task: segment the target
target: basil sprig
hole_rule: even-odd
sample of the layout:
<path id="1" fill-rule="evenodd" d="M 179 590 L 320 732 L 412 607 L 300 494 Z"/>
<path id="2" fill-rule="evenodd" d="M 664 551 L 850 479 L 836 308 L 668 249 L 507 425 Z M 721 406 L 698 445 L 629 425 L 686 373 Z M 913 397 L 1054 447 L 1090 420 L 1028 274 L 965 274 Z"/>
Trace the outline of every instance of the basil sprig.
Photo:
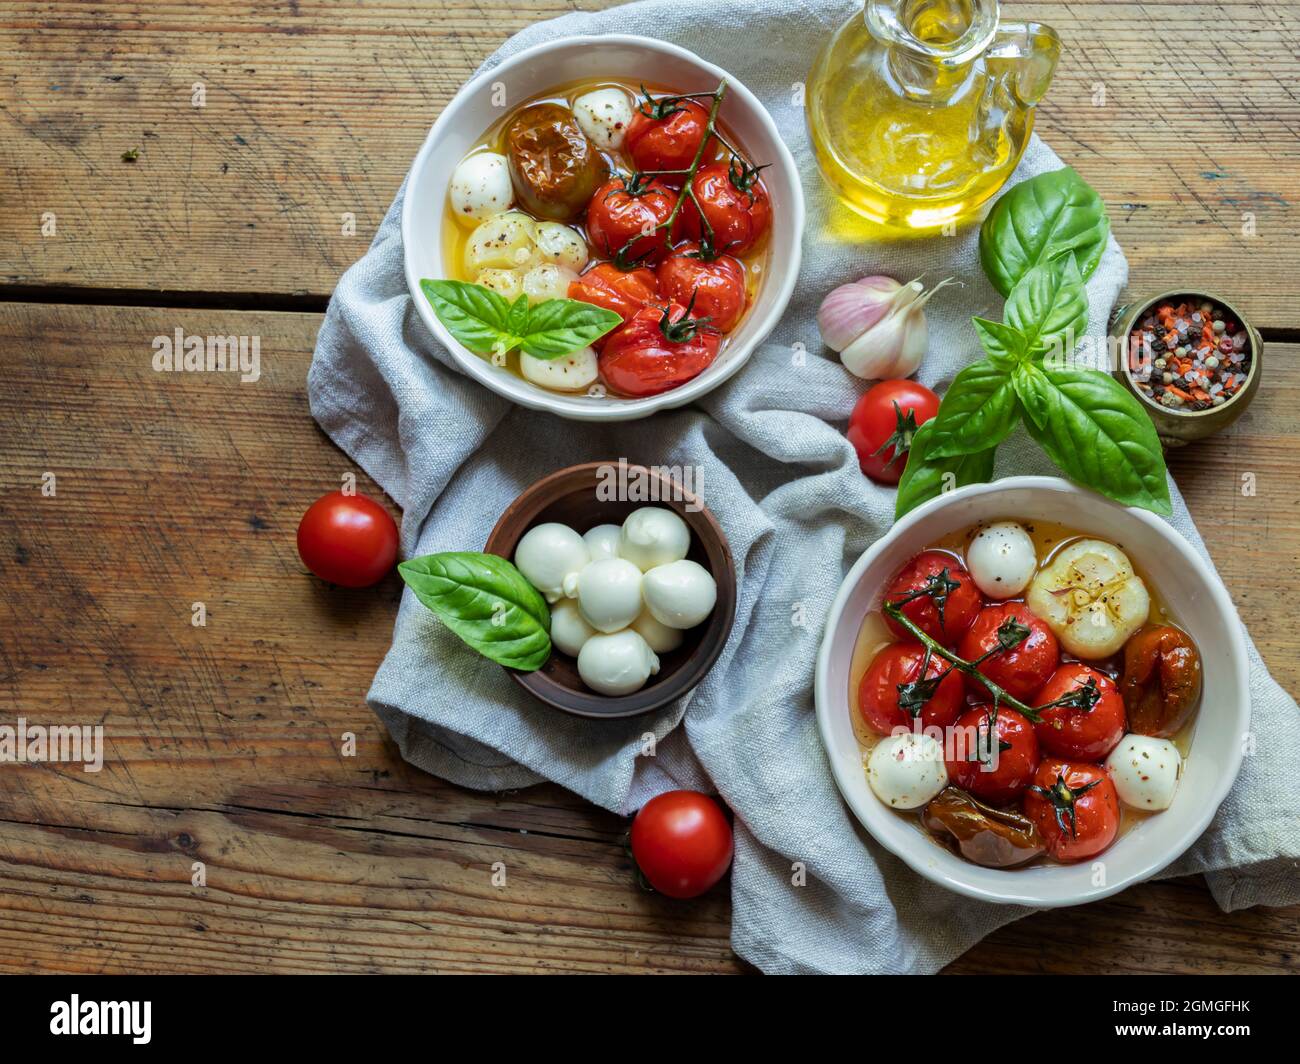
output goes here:
<path id="1" fill-rule="evenodd" d="M 1110 230 L 1100 197 L 1070 168 L 1032 178 L 1003 195 L 983 223 L 980 236 L 981 262 L 991 281 L 1007 298 L 1002 323 L 974 317 L 973 323 L 986 355 L 958 373 L 934 417 L 916 432 L 898 491 L 896 516 L 949 489 L 991 479 L 996 447 L 1021 423 L 1067 477 L 1121 502 L 1168 516 L 1172 511 L 1163 456 L 1155 428 L 1136 398 L 1107 372 L 1070 365 L 1067 357 L 1088 326 L 1088 307 L 1085 284 L 1098 265 Z"/>
<path id="2" fill-rule="evenodd" d="M 617 313 L 582 301 L 567 299 L 551 299 L 530 307 L 527 297 L 521 294 L 512 304 L 499 293 L 483 285 L 459 281 L 422 279 L 421 287 L 439 319 L 459 342 L 474 354 L 502 356 L 517 348 L 536 358 L 547 360 L 559 358 L 586 347 L 619 325 L 622 320 Z"/>
<path id="3" fill-rule="evenodd" d="M 543 597 L 510 561 L 494 555 L 474 552 L 447 552 L 414 558 L 398 564 L 399 573 L 421 603 L 434 612 L 449 629 L 480 654 L 500 664 L 522 671 L 535 671 L 545 663 L 551 652 L 549 609 Z"/>

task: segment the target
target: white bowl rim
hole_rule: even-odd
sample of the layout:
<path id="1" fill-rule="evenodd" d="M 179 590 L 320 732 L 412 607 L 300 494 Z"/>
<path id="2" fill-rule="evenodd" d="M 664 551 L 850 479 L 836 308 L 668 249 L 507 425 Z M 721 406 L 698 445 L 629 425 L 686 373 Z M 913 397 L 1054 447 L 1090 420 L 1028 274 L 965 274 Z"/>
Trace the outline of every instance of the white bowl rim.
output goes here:
<path id="1" fill-rule="evenodd" d="M 696 64 L 719 80 L 726 79 L 729 92 L 754 111 L 776 147 L 778 162 L 789 176 L 794 192 L 789 210 L 793 239 L 785 270 L 776 286 L 776 299 L 761 318 L 747 347 L 720 366 L 710 368 L 684 385 L 658 395 L 603 405 L 586 402 L 581 397 L 549 392 L 535 385 L 511 394 L 502 389 L 499 370 L 457 343 L 422 296 L 411 256 L 413 214 L 409 190 L 403 201 L 401 224 L 405 276 L 409 293 L 424 323 L 453 356 L 460 368 L 487 388 L 518 405 L 580 421 L 609 422 L 639 419 L 660 410 L 682 406 L 725 382 L 740 369 L 777 326 L 792 296 L 800 271 L 806 212 L 799 169 L 774 120 L 760 100 L 735 76 L 685 48 L 659 39 L 627 34 L 565 36 L 534 45 L 485 70 L 465 84 L 442 109 L 408 171 L 413 176 L 424 167 L 442 130 L 449 126 L 465 100 L 507 70 L 524 64 L 541 54 L 562 47 L 586 44 L 614 44 L 647 48 Z M 765 284 L 777 283 L 770 272 Z"/>
<path id="2" fill-rule="evenodd" d="M 1056 897 L 1015 892 L 1008 877 L 1008 890 L 991 890 L 957 878 L 920 859 L 934 844 L 917 830 L 914 846 L 898 847 L 875 834 L 871 820 L 878 815 L 897 816 L 871 796 L 870 813 L 855 798 L 841 759 L 834 757 L 830 729 L 833 698 L 830 686 L 832 639 L 848 600 L 864 572 L 891 543 L 905 535 L 922 518 L 958 500 L 1014 489 L 1046 489 L 1085 498 L 1092 502 L 1123 509 L 1143 523 L 1158 529 L 1160 536 L 1202 575 L 1216 608 L 1238 623 L 1227 625 L 1231 641 L 1231 657 L 1236 666 L 1237 718 L 1240 734 L 1248 730 L 1250 717 L 1249 660 L 1241 621 L 1229 594 L 1215 571 L 1170 524 L 1149 511 L 1119 504 L 1057 476 L 1017 476 L 958 488 L 930 500 L 898 519 L 888 532 L 868 547 L 846 574 L 829 611 L 816 664 L 814 692 L 818 730 L 837 785 L 846 804 L 871 836 L 918 874 L 961 895 L 988 902 L 1054 908 L 1098 901 L 1153 877 L 1178 858 L 1203 834 L 1239 775 L 1243 754 L 1240 743 L 1231 747 L 1229 770 L 1222 773 L 1216 787 L 1204 795 L 1200 817 L 1161 853 L 1136 869 L 1082 895 L 1066 893 Z M 1010 877 L 1016 876 L 1017 869 L 997 870 L 971 866 L 985 872 L 997 872 Z"/>

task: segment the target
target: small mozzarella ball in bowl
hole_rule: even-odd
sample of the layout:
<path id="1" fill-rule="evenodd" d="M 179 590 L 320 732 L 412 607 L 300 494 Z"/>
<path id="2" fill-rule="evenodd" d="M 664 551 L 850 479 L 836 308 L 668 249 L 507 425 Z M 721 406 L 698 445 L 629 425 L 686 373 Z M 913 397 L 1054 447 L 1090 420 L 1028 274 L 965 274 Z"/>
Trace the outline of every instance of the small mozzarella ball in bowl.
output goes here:
<path id="1" fill-rule="evenodd" d="M 563 267 L 572 271 L 580 271 L 588 261 L 589 253 L 586 242 L 578 232 L 563 223 L 550 221 L 536 223 L 535 236 L 535 243 L 539 256 L 543 262 Z"/>
<path id="2" fill-rule="evenodd" d="M 599 694 L 618 696 L 632 693 L 643 687 L 649 677 L 659 671 L 658 658 L 638 633 L 628 628 L 611 634 L 597 634 L 588 639 L 582 647 L 577 659 L 578 672 L 584 683 Z"/>
<path id="3" fill-rule="evenodd" d="M 651 568 L 644 576 L 642 592 L 646 607 L 655 620 L 671 628 L 686 629 L 696 626 L 708 616 L 716 603 L 717 593 L 716 583 L 710 573 L 695 561 L 683 559 Z"/>
<path id="4" fill-rule="evenodd" d="M 645 608 L 632 623 L 631 629 L 641 635 L 651 649 L 658 654 L 671 652 L 681 646 L 684 637 L 682 630 L 669 627 L 659 621 Z"/>
<path id="5" fill-rule="evenodd" d="M 618 88 L 611 87 L 591 91 L 580 96 L 574 101 L 573 112 L 582 131 L 592 143 L 602 150 L 615 151 L 622 149 L 627 128 L 633 117 L 631 102 L 626 92 Z"/>
<path id="6" fill-rule="evenodd" d="M 922 807 L 947 787 L 948 779 L 941 743 L 930 735 L 908 732 L 883 738 L 871 752 L 867 766 L 867 778 L 872 790 L 881 801 L 891 808 L 908 810 Z"/>
<path id="7" fill-rule="evenodd" d="M 480 271 L 475 279 L 476 283 L 491 289 L 501 295 L 509 302 L 513 302 L 524 292 L 523 281 L 519 272 L 513 269 L 489 268 Z"/>
<path id="8" fill-rule="evenodd" d="M 594 349 L 588 347 L 554 359 L 540 359 L 524 352 L 520 352 L 520 372 L 525 379 L 544 388 L 556 391 L 578 391 L 589 387 L 597 380 L 599 373 L 598 358 Z"/>
<path id="9" fill-rule="evenodd" d="M 1026 530 L 1017 522 L 996 522 L 984 528 L 974 537 L 966 551 L 966 563 L 975 584 L 987 597 L 998 600 L 1006 599 L 1018 594 L 1027 587 L 1037 568 L 1037 556 L 1033 542 Z"/>
<path id="10" fill-rule="evenodd" d="M 524 577 L 552 604 L 564 596 L 565 580 L 588 565 L 590 558 L 586 545 L 581 536 L 571 528 L 559 523 L 551 522 L 535 526 L 524 534 L 515 549 L 514 562 Z"/>
<path id="11" fill-rule="evenodd" d="M 606 633 L 616 632 L 629 626 L 640 612 L 642 605 L 642 572 L 628 560 L 617 558 L 592 562 L 582 569 L 577 578 L 577 598 L 583 617 L 597 630 Z"/>
<path id="12" fill-rule="evenodd" d="M 582 616 L 576 602 L 570 599 L 563 599 L 552 606 L 550 616 L 551 621 L 550 638 L 556 649 L 571 657 L 577 657 L 582 647 L 596 632 Z"/>
<path id="13" fill-rule="evenodd" d="M 577 274 L 567 268 L 550 263 L 542 263 L 528 269 L 522 276 L 522 292 L 527 295 L 530 305 L 553 299 L 566 299 L 570 282 L 577 278 Z"/>
<path id="14" fill-rule="evenodd" d="M 621 530 L 620 526 L 613 524 L 603 524 L 594 527 L 586 532 L 583 537 L 588 547 L 592 561 L 611 559 L 619 557 L 619 545 Z"/>
<path id="15" fill-rule="evenodd" d="M 527 269 L 538 261 L 538 251 L 536 245 L 536 224 L 530 216 L 522 212 L 512 210 L 492 216 L 484 221 L 471 233 L 465 249 L 465 265 L 468 272 L 474 273 L 486 269 Z"/>
<path id="16" fill-rule="evenodd" d="M 684 520 L 674 511 L 660 507 L 642 507 L 632 512 L 624 521 L 620 539 L 620 557 L 631 561 L 644 571 L 686 558 L 690 544 L 690 532 Z"/>
<path id="17" fill-rule="evenodd" d="M 513 202 L 513 189 L 506 157 L 494 152 L 478 152 L 462 160 L 453 173 L 450 185 L 450 197 L 453 211 L 459 222 L 477 222 L 507 210 Z"/>
<path id="18" fill-rule="evenodd" d="M 1136 734 L 1126 734 L 1108 756 L 1105 763 L 1121 802 L 1135 809 L 1159 811 L 1169 808 L 1177 788 L 1181 767 L 1181 757 L 1175 745 L 1169 740 Z"/>

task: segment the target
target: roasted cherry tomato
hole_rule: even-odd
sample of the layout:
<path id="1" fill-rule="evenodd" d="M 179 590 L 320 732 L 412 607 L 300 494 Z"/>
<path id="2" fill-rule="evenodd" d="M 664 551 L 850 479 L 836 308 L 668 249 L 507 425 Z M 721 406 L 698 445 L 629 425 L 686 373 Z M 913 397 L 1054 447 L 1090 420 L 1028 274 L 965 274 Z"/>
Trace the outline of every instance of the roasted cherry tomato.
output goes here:
<path id="1" fill-rule="evenodd" d="M 998 709 L 995 727 L 990 734 L 989 705 L 972 707 L 958 718 L 946 740 L 946 766 L 950 782 L 983 800 L 998 805 L 1011 803 L 1031 784 L 1040 761 L 1040 747 L 1032 724 L 1019 712 L 1004 706 Z"/>
<path id="2" fill-rule="evenodd" d="M 624 271 L 606 261 L 593 266 L 569 284 L 568 295 L 570 299 L 579 300 L 617 312 L 625 322 L 658 296 L 657 278 L 651 270 L 643 268 Z"/>
<path id="3" fill-rule="evenodd" d="M 963 636 L 958 652 L 967 662 L 985 658 L 978 666 L 979 671 L 1016 698 L 1026 702 L 1045 684 L 1055 670 L 1059 660 L 1059 644 L 1051 629 L 1020 601 L 985 606 Z M 977 679 L 968 678 L 968 686 L 977 696 L 988 697 L 988 691 Z M 1014 640 L 1012 649 L 997 649 L 1001 642 L 1003 646 Z"/>
<path id="4" fill-rule="evenodd" d="M 656 272 L 661 294 L 685 306 L 694 299 L 693 312 L 698 317 L 707 318 L 714 327 L 725 334 L 735 327 L 744 311 L 746 299 L 744 268 L 739 261 L 727 254 L 705 259 L 698 242 L 689 242 L 678 247 L 658 265 Z"/>
<path id="5" fill-rule="evenodd" d="M 1071 760 L 1100 762 L 1110 752 L 1123 736 L 1126 726 L 1125 708 L 1117 687 L 1109 677 L 1097 670 L 1077 662 L 1067 662 L 1060 665 L 1031 702 L 1043 719 L 1035 728 L 1041 747 L 1047 754 Z"/>
<path id="6" fill-rule="evenodd" d="M 648 882 L 660 893 L 679 899 L 693 898 L 707 891 L 723 877 L 731 863 L 733 852 L 732 830 L 725 815 L 713 799 L 698 792 L 679 790 L 660 794 L 645 804 L 637 814 L 631 827 L 630 840 L 634 859 Z"/>
<path id="7" fill-rule="evenodd" d="M 587 139 L 571 110 L 556 103 L 543 103 L 523 108 L 510 121 L 505 132 L 506 153 L 513 186 L 522 205 L 536 217 L 566 221 L 579 217 L 596 189 L 608 176 L 608 166 L 604 158 Z"/>
<path id="8" fill-rule="evenodd" d="M 715 251 L 740 256 L 755 248 L 765 235 L 771 223 L 770 200 L 758 172 L 734 159 L 729 163 L 716 163 L 701 167 L 692 178 L 693 205 L 703 220 L 696 226 L 702 240 L 707 238 Z"/>
<path id="9" fill-rule="evenodd" d="M 894 578 L 885 595 L 886 603 L 901 604 L 902 613 L 928 635 L 950 648 L 954 646 L 973 621 L 980 608 L 982 599 L 967 570 L 954 557 L 939 551 L 924 551 L 912 559 Z M 913 635 L 892 618 L 886 617 L 887 625 L 902 639 L 914 639 Z"/>
<path id="10" fill-rule="evenodd" d="M 922 819 L 927 830 L 968 860 L 984 867 L 1006 868 L 1022 864 L 1044 852 L 1044 846 L 1032 821 L 1015 811 L 997 809 L 983 803 L 956 787 L 947 787 L 924 808 Z"/>
<path id="11" fill-rule="evenodd" d="M 610 390 L 621 396 L 636 397 L 652 395 L 676 388 L 697 376 L 712 363 L 718 353 L 721 341 L 720 335 L 708 325 L 702 325 L 688 315 L 686 309 L 676 302 L 666 307 L 646 306 L 629 321 L 607 336 L 599 357 L 600 373 Z"/>
<path id="12" fill-rule="evenodd" d="M 660 180 L 619 176 L 600 186 L 590 200 L 587 211 L 587 228 L 590 241 L 597 254 L 613 261 L 621 269 L 642 262 L 656 263 L 678 239 L 694 236 L 693 213 L 683 210 L 673 224 L 671 233 L 661 226 L 669 220 L 679 195 Z"/>
<path id="13" fill-rule="evenodd" d="M 1202 667 L 1199 653 L 1188 635 L 1175 627 L 1162 625 L 1144 627 L 1130 637 L 1124 648 L 1124 670 L 1121 682 L 1121 692 L 1128 714 L 1130 731 L 1143 735 L 1170 738 L 1184 726 L 1195 708 L 1202 687 Z"/>
<path id="14" fill-rule="evenodd" d="M 636 109 L 626 131 L 624 145 L 639 172 L 688 170 L 694 160 L 708 125 L 709 109 L 694 100 L 667 97 L 657 100 L 641 100 Z M 680 187 L 686 174 L 664 173 L 661 178 L 674 187 Z"/>
<path id="15" fill-rule="evenodd" d="M 297 547 L 303 563 L 321 580 L 347 587 L 365 587 L 378 582 L 392 569 L 398 552 L 398 530 L 392 518 L 383 507 L 366 496 L 335 491 L 322 496 L 303 515 L 297 530 Z"/>
<path id="16" fill-rule="evenodd" d="M 1117 835 L 1120 817 L 1119 800 L 1113 784 L 1103 768 L 1097 765 L 1046 758 L 1040 764 L 1033 783 L 1024 796 L 1024 813 L 1034 822 L 1050 856 L 1060 861 L 1075 861 L 1092 857 L 1106 849 Z"/>
<path id="17" fill-rule="evenodd" d="M 926 649 L 918 642 L 899 642 L 888 645 L 878 652 L 864 675 L 859 688 L 860 709 L 865 722 L 878 734 L 889 735 L 898 727 L 911 729 L 918 716 L 922 727 L 945 727 L 955 720 L 964 703 L 965 691 L 961 673 L 937 656 L 931 656 L 922 681 L 921 672 Z"/>
<path id="18" fill-rule="evenodd" d="M 879 483 L 898 484 L 906 464 L 908 451 L 916 430 L 936 414 L 940 398 L 928 388 L 911 379 L 880 381 L 862 395 L 851 414 L 846 436 L 857 452 L 862 473 Z"/>

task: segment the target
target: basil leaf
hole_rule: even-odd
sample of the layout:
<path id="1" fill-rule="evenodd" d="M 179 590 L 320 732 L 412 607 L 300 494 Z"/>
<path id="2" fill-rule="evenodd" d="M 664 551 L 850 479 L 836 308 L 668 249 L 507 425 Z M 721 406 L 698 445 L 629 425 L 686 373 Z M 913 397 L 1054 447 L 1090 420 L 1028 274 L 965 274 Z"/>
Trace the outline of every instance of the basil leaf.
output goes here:
<path id="1" fill-rule="evenodd" d="M 519 343 L 518 336 L 510 330 L 514 310 L 504 297 L 486 286 L 459 281 L 421 279 L 421 288 L 433 307 L 439 319 L 459 342 L 474 354 L 485 355 L 507 352 Z"/>
<path id="2" fill-rule="evenodd" d="M 1034 267 L 1016 284 L 1007 301 L 1004 314 L 1007 323 L 1024 336 L 1030 356 L 1040 356 L 1050 351 L 1068 356 L 1085 333 L 1088 321 L 1088 304 L 1085 287 L 1074 258 L 1068 256 Z"/>
<path id="3" fill-rule="evenodd" d="M 422 604 L 431 609 L 452 632 L 481 654 L 497 663 L 523 671 L 534 671 L 543 665 L 551 653 L 549 609 L 543 597 L 508 560 L 494 555 L 472 552 L 446 552 L 407 560 L 397 566 L 402 577 Z"/>
<path id="4" fill-rule="evenodd" d="M 504 329 L 515 337 L 521 336 L 527 331 L 530 314 L 529 299 L 522 293 L 509 308 Z"/>
<path id="5" fill-rule="evenodd" d="M 1070 167 L 1023 181 L 1000 197 L 983 223 L 980 234 L 980 259 L 986 275 L 1003 296 L 1008 296 L 1020 280 L 1035 266 L 1069 255 L 1074 258 L 1081 278 L 1085 280 L 1095 271 L 1107 242 L 1109 223 L 1101 197 Z"/>
<path id="6" fill-rule="evenodd" d="M 1136 398 L 1109 374 L 1097 370 L 1024 364 L 1015 372 L 1015 384 L 1027 413 L 1026 428 L 1055 464 L 1071 479 L 1126 505 L 1138 506 L 1164 516 L 1172 515 L 1164 458 L 1155 429 Z"/>
<path id="7" fill-rule="evenodd" d="M 972 320 L 989 361 L 999 368 L 1008 370 L 1028 356 L 1028 343 L 1024 335 L 1017 329 L 1007 324 L 973 316 Z"/>
<path id="8" fill-rule="evenodd" d="M 577 300 L 563 299 L 552 299 L 533 306 L 529 313 L 526 333 L 521 336 L 519 342 L 522 350 L 533 357 L 549 360 L 564 356 L 589 345 L 622 323 L 622 319 L 616 312 Z"/>
<path id="9" fill-rule="evenodd" d="M 939 458 L 976 453 L 995 446 L 1008 436 L 1019 420 L 1020 406 L 1012 376 L 988 359 L 980 359 L 958 373 L 941 402 L 938 412 L 930 422 L 930 442 L 927 453 L 930 457 Z"/>
<path id="10" fill-rule="evenodd" d="M 907 464 L 898 486 L 895 515 L 897 519 L 920 504 L 945 492 L 966 484 L 987 482 L 992 479 L 995 455 L 995 447 L 974 453 L 945 458 L 933 458 L 928 455 L 929 431 L 934 419 L 921 426 L 913 438 Z"/>

